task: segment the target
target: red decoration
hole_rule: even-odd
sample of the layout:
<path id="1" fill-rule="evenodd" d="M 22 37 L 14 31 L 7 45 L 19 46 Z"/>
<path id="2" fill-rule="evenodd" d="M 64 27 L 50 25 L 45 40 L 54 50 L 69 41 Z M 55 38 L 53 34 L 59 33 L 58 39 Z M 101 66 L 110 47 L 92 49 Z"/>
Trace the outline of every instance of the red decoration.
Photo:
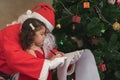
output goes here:
<path id="1" fill-rule="evenodd" d="M 107 69 L 106 68 L 106 65 L 103 63 L 100 63 L 98 66 L 98 68 L 102 70 L 104 73 Z"/>
<path id="2" fill-rule="evenodd" d="M 83 8 L 90 8 L 90 2 L 86 1 L 87 2 L 83 2 Z"/>
<path id="3" fill-rule="evenodd" d="M 117 5 L 120 5 L 120 0 L 117 0 Z"/>
<path id="4" fill-rule="evenodd" d="M 81 18 L 79 16 L 75 15 L 72 17 L 72 22 L 79 23 L 80 23 Z"/>

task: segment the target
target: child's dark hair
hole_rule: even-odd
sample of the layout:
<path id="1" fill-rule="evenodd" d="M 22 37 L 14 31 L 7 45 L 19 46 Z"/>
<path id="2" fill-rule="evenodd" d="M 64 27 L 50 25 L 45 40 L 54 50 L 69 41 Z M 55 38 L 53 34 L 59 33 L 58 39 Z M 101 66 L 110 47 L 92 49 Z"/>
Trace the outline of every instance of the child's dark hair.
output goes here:
<path id="1" fill-rule="evenodd" d="M 23 49 L 24 50 L 28 49 L 28 47 L 29 49 L 34 39 L 35 33 L 37 31 L 41 29 L 43 25 L 46 29 L 46 27 L 45 24 L 39 20 L 34 18 L 30 18 L 26 20 L 25 20 L 23 24 L 22 23 L 21 31 L 19 35 L 20 39 L 20 43 Z"/>

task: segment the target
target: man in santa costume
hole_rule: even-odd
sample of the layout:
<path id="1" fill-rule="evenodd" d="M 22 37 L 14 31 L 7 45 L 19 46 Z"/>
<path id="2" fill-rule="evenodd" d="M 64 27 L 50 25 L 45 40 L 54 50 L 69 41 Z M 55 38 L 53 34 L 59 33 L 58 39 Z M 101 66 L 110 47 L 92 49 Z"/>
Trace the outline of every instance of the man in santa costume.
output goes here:
<path id="1" fill-rule="evenodd" d="M 0 80 L 4 78 L 8 79 L 12 77 L 12 79 L 16 80 L 20 80 L 20 76 L 19 73 L 27 76 L 32 78 L 32 80 L 34 79 L 37 80 L 52 80 L 51 76 L 48 75 L 50 70 L 55 69 L 57 66 L 62 65 L 63 65 L 66 58 L 67 57 L 63 57 L 55 58 L 55 59 L 51 61 L 47 59 L 40 59 L 36 58 L 33 56 L 22 50 L 22 49 L 19 43 L 19 35 L 22 24 L 26 19 L 31 18 L 35 18 L 43 22 L 44 22 L 48 29 L 48 32 L 51 32 L 53 29 L 55 25 L 54 12 L 51 6 L 50 6 L 46 4 L 38 4 L 31 10 L 33 11 L 29 10 L 24 14 L 19 17 L 17 22 L 6 27 L 0 31 Z M 30 80 L 26 78 L 25 78 L 21 80 Z"/>
<path id="2" fill-rule="evenodd" d="M 55 22 L 54 18 L 54 14 L 53 10 L 49 5 L 45 4 L 38 4 L 31 10 L 33 11 L 29 10 L 24 14 L 22 15 L 18 18 L 18 21 L 8 26 L 2 30 L 0 32 L 0 75 L 3 74 L 1 75 L 7 74 L 7 76 L 5 77 L 9 78 L 9 75 L 12 75 L 15 80 L 19 80 L 20 76 L 19 73 L 21 73 L 35 79 L 36 80 L 51 80 L 51 78 L 52 77 L 48 76 L 49 70 L 54 69 L 60 65 L 60 64 L 64 64 L 66 57 L 64 57 L 56 58 L 55 60 L 51 61 L 47 60 L 54 55 L 51 53 L 61 54 L 63 54 L 62 53 L 53 48 L 56 46 L 54 41 L 55 39 L 53 35 L 49 33 L 46 37 L 45 42 L 43 47 L 44 49 L 46 59 L 37 59 L 32 56 L 24 51 L 22 49 L 19 43 L 19 39 L 18 34 L 19 36 L 21 26 L 24 21 L 29 18 L 35 18 L 45 23 L 48 29 L 48 32 L 52 32 L 52 31 L 54 28 Z M 73 64 L 77 62 L 76 73 L 76 80 L 95 80 L 100 77 L 98 75 L 98 74 L 95 63 L 94 57 L 89 55 L 89 54 L 93 54 L 90 52 L 84 52 L 81 57 L 81 55 L 77 50 L 73 56 L 74 56 L 71 60 L 69 65 Z M 91 67 L 93 71 L 94 69 L 96 70 L 92 72 L 95 74 L 92 78 L 85 78 L 87 77 L 86 73 L 87 73 L 89 77 L 92 73 L 89 70 L 89 73 L 88 72 L 88 66 L 90 70 Z M 72 73 L 74 70 L 71 68 L 72 71 L 69 71 Z M 97 75 L 98 76 L 97 78 L 95 78 L 93 77 Z M 29 80 L 27 79 L 21 79 L 24 80 Z M 82 77 L 84 74 L 84 79 Z M 87 55 L 88 56 L 90 57 L 88 59 Z M 92 61 L 89 60 L 92 59 Z M 62 79 L 61 77 L 60 80 Z M 85 55 L 86 57 L 84 57 Z M 93 64 L 94 62 L 94 66 Z M 1 77 L 0 79 L 2 79 Z M 81 67 L 82 66 L 84 67 Z M 63 71 L 64 73 L 64 70 Z M 81 71 L 82 70 L 84 71 Z"/>

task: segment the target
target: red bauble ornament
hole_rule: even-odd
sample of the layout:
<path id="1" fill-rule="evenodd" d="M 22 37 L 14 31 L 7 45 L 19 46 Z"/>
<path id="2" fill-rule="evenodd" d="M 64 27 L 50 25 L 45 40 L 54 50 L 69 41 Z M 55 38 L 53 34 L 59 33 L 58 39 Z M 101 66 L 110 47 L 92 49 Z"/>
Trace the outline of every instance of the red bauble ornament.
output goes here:
<path id="1" fill-rule="evenodd" d="M 120 5 L 120 0 L 117 0 L 117 5 Z"/>
<path id="2" fill-rule="evenodd" d="M 100 63 L 98 66 L 98 68 L 102 70 L 104 73 L 107 69 L 106 68 L 106 65 L 103 63 Z"/>
<path id="3" fill-rule="evenodd" d="M 104 73 L 107 69 L 106 70 L 106 65 L 104 64 L 102 64 L 101 68 Z"/>
<path id="4" fill-rule="evenodd" d="M 72 22 L 76 23 L 80 23 L 81 18 L 77 15 L 74 15 L 72 18 Z"/>

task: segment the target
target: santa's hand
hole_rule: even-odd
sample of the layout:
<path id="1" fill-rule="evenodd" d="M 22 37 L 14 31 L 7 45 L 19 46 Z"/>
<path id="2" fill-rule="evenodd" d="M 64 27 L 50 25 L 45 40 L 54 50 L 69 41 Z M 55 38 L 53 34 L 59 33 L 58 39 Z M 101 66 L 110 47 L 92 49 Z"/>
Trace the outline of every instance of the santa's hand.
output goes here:
<path id="1" fill-rule="evenodd" d="M 77 62 L 81 56 L 84 51 L 85 50 L 79 50 L 81 51 L 76 51 L 74 54 L 74 56 L 70 63 L 71 64 L 73 64 Z"/>
<path id="2" fill-rule="evenodd" d="M 60 57 L 58 58 L 53 59 L 55 60 L 50 61 L 50 70 L 57 68 L 59 66 L 63 66 L 65 61 L 67 58 L 68 57 Z"/>

